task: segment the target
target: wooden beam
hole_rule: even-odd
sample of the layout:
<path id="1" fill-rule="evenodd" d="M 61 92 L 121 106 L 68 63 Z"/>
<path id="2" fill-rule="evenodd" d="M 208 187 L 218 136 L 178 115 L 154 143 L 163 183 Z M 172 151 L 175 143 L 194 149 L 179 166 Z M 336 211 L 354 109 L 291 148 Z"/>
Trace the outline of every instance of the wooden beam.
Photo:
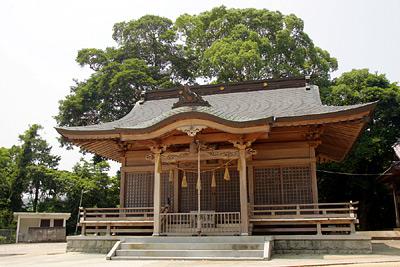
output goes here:
<path id="1" fill-rule="evenodd" d="M 315 163 L 315 159 L 307 158 L 289 158 L 285 159 L 281 159 L 263 160 L 254 160 L 252 161 L 252 165 L 256 167 L 271 166 L 278 166 L 285 165 L 289 166 L 294 165 L 308 165 L 312 162 L 314 161 Z"/>
<path id="2" fill-rule="evenodd" d="M 202 160 L 223 159 L 227 160 L 230 159 L 240 159 L 240 152 L 234 149 L 218 149 L 216 150 L 207 150 L 199 152 Z M 175 162 L 192 161 L 196 161 L 197 157 L 197 154 L 194 154 L 187 151 L 181 152 L 164 152 L 161 156 L 163 162 Z M 251 149 L 245 149 L 245 157 L 249 158 L 257 152 Z M 153 154 L 146 155 L 146 159 L 150 161 L 155 161 Z"/>
<path id="3" fill-rule="evenodd" d="M 206 134 L 200 133 L 196 135 L 195 139 L 205 143 L 227 142 L 229 140 L 238 140 L 242 138 L 246 141 L 249 141 L 257 139 L 268 139 L 268 132 L 258 132 L 256 133 L 242 135 L 238 134 L 222 133 L 212 133 Z M 189 144 L 193 142 L 194 138 L 187 135 L 172 135 L 174 136 L 169 136 L 165 138 L 160 139 L 160 143 L 168 146 L 172 145 L 183 144 Z"/>

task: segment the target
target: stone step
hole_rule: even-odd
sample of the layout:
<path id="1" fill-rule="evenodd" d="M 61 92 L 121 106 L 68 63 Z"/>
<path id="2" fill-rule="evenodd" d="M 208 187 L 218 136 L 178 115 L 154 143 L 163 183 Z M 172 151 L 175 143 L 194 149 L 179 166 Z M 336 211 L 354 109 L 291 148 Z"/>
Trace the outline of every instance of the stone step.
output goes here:
<path id="1" fill-rule="evenodd" d="M 114 256 L 113 255 L 112 260 L 197 260 L 203 260 L 222 261 L 226 261 L 233 260 L 238 261 L 236 260 L 245 261 L 255 261 L 264 260 L 263 258 L 257 257 L 242 257 L 238 258 L 234 257 L 172 257 L 174 258 L 168 257 L 164 257 L 144 256 Z"/>
<path id="2" fill-rule="evenodd" d="M 121 243 L 121 250 L 144 250 L 148 249 L 153 250 L 172 250 L 170 249 L 177 250 L 264 250 L 264 243 L 202 243 L 204 242 L 198 243 L 157 243 L 151 242 L 153 243 Z"/>
<path id="3" fill-rule="evenodd" d="M 128 237 L 124 239 L 124 243 L 264 243 L 265 240 L 272 240 L 268 237 L 262 236 L 194 236 L 170 237 L 161 236 L 157 237 L 151 236 L 146 237 L 140 236 L 142 237 Z"/>
<path id="4" fill-rule="evenodd" d="M 180 257 L 187 258 L 191 258 L 195 257 L 202 258 L 208 257 L 211 258 L 215 257 L 228 258 L 239 258 L 243 257 L 258 258 L 262 259 L 264 250 L 116 250 L 116 256 L 150 257 L 165 257 L 173 259 Z"/>

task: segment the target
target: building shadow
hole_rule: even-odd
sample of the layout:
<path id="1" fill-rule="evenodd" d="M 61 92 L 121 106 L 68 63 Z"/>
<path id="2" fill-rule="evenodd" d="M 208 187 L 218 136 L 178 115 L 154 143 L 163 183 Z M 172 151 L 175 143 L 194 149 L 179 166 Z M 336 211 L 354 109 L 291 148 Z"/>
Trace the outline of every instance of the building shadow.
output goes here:
<path id="1" fill-rule="evenodd" d="M 372 243 L 372 252 L 373 254 L 386 255 L 392 255 L 399 256 L 400 254 L 400 248 L 392 246 L 384 242 L 380 242 L 378 243 Z"/>

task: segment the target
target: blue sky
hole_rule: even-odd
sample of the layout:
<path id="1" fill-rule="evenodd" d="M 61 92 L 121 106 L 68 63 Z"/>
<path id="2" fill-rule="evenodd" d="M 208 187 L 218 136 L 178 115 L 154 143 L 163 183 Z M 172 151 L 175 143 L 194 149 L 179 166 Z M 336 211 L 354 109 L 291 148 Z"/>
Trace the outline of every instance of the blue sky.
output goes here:
<path id="1" fill-rule="evenodd" d="M 332 76 L 337 76 L 354 68 L 365 68 L 386 74 L 391 81 L 400 81 L 399 63 L 400 59 L 400 1 L 393 0 L 377 1 L 336 0 L 332 1 L 297 0 L 285 1 L 209 1 L 205 0 L 197 1 L 127 1 L 119 0 L 107 1 L 83 0 L 54 1 L 48 0 L 36 1 L 1 0 L 0 6 L 0 124 L 2 128 L 0 134 L 0 146 L 10 147 L 17 142 L 18 137 L 30 124 L 39 123 L 45 127 L 43 135 L 53 147 L 53 152 L 62 156 L 61 169 L 69 170 L 82 156 L 76 151 L 67 151 L 58 145 L 54 128 L 56 124 L 53 117 L 58 112 L 58 101 L 68 94 L 73 78 L 84 79 L 90 75 L 90 70 L 78 66 L 74 60 L 79 49 L 88 47 L 101 48 L 114 45 L 110 34 L 114 23 L 138 18 L 147 14 L 164 16 L 173 20 L 183 13 L 195 14 L 223 4 L 228 7 L 244 8 L 248 7 L 278 10 L 285 14 L 294 13 L 305 21 L 305 29 L 316 45 L 330 52 L 339 61 L 339 69 Z M 119 166 L 113 163 L 113 172 Z"/>

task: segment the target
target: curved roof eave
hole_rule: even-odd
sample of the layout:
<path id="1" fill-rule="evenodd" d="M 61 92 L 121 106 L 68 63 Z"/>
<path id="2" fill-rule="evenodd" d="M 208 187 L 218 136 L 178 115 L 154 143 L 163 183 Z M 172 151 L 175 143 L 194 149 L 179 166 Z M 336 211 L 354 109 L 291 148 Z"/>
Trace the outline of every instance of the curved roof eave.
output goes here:
<path id="1" fill-rule="evenodd" d="M 317 114 L 311 114 L 300 116 L 294 116 L 280 117 L 276 118 L 276 122 L 296 121 L 303 120 L 305 121 L 310 120 L 314 120 L 332 118 L 340 116 L 356 115 L 356 114 L 368 112 L 368 116 L 372 113 L 376 106 L 378 102 L 379 101 L 373 101 L 375 102 L 371 102 L 360 105 L 360 106 L 349 109 L 336 111 L 332 112 Z"/>
<path id="2" fill-rule="evenodd" d="M 317 114 L 311 114 L 298 116 L 276 117 L 269 117 L 245 121 L 236 121 L 223 118 L 205 112 L 193 111 L 185 112 L 172 115 L 154 124 L 144 128 L 124 127 L 115 127 L 112 129 L 102 130 L 104 129 L 92 129 L 88 127 L 71 127 L 57 127 L 55 128 L 62 136 L 69 135 L 96 135 L 106 139 L 120 138 L 119 137 L 121 133 L 139 134 L 148 133 L 157 130 L 177 121 L 187 119 L 201 119 L 206 120 L 235 128 L 242 128 L 262 125 L 298 121 L 301 125 L 314 124 L 307 121 L 322 120 L 329 119 L 341 116 L 355 115 L 367 112 L 369 117 L 378 102 L 367 103 L 360 106 L 344 110 Z"/>

